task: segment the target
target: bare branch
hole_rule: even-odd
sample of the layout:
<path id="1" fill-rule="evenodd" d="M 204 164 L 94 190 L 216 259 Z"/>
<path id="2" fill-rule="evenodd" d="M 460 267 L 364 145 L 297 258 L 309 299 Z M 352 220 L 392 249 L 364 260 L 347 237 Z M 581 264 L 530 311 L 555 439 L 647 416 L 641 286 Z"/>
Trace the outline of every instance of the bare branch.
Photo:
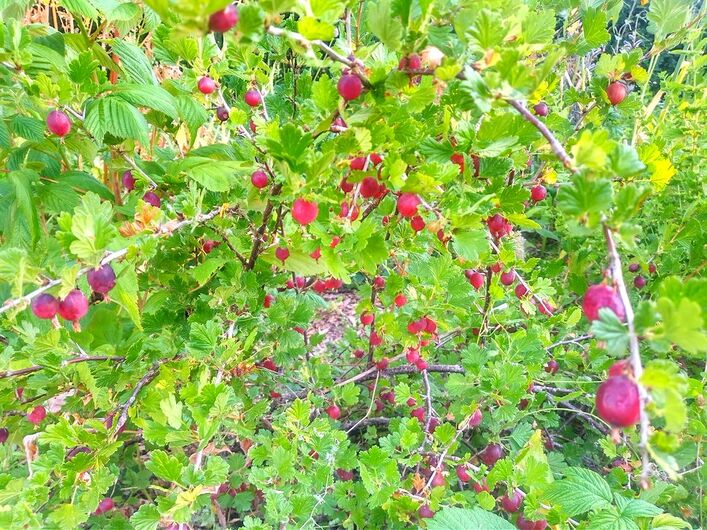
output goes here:
<path id="1" fill-rule="evenodd" d="M 61 366 L 65 366 L 84 362 L 95 361 L 105 361 L 107 360 L 115 362 L 122 362 L 125 358 L 121 356 L 77 356 L 61 362 Z M 44 365 L 36 365 L 25 368 L 11 371 L 0 372 L 0 379 L 22 376 L 37 372 L 46 368 Z"/>

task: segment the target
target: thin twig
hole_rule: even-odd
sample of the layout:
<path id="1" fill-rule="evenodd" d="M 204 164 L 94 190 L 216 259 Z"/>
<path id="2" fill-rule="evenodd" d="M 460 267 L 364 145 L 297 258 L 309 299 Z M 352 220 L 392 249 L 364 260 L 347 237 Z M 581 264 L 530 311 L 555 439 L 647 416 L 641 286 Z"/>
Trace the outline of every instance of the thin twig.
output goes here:
<path id="1" fill-rule="evenodd" d="M 604 231 L 609 257 L 611 275 L 616 286 L 624 308 L 628 330 L 630 358 L 634 377 L 639 390 L 640 402 L 640 431 L 639 446 L 642 461 L 641 486 L 647 489 L 650 470 L 650 461 L 648 451 L 648 442 L 650 426 L 648 416 L 645 408 L 648 401 L 648 394 L 640 381 L 643 371 L 639 343 L 634 321 L 634 313 L 624 280 L 621 263 L 611 229 L 608 224 L 604 223 Z"/>
<path id="2" fill-rule="evenodd" d="M 158 375 L 161 364 L 173 359 L 169 358 L 153 363 L 152 367 L 146 372 L 136 385 L 127 401 L 119 408 L 121 412 L 116 423 L 114 433 L 117 434 L 125 424 L 127 422 L 129 409 L 135 402 L 141 390 L 153 380 Z"/>
<path id="3" fill-rule="evenodd" d="M 369 417 L 373 409 L 375 401 L 375 397 L 380 377 L 380 371 L 376 375 L 373 391 L 372 389 L 370 404 L 367 411 L 364 417 L 362 418 L 352 426 L 346 430 L 347 435 L 352 431 L 357 428 L 360 423 Z"/>
<path id="4" fill-rule="evenodd" d="M 117 362 L 122 362 L 125 358 L 121 356 L 77 356 L 66 360 L 61 363 L 61 367 L 73 364 L 92 361 L 105 361 L 107 360 Z M 22 376 L 37 372 L 48 367 L 44 365 L 36 365 L 11 371 L 0 372 L 0 379 Z"/>

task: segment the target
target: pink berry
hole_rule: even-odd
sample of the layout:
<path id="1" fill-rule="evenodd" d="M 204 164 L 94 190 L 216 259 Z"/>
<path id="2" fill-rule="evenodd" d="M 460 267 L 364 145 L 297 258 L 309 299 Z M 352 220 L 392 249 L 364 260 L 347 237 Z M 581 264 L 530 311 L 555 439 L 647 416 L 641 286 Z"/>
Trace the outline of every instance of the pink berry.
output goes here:
<path id="1" fill-rule="evenodd" d="M 426 360 L 425 359 L 419 358 L 415 363 L 416 368 L 421 372 L 427 370 L 428 366 L 428 364 Z"/>
<path id="2" fill-rule="evenodd" d="M 133 176 L 131 171 L 127 169 L 122 175 L 121 179 L 123 186 L 128 192 L 132 191 L 135 187 L 136 180 Z"/>
<path id="3" fill-rule="evenodd" d="M 264 308 L 270 308 L 273 303 L 274 303 L 275 299 L 275 297 L 271 294 L 266 294 L 264 298 L 263 303 Z"/>
<path id="4" fill-rule="evenodd" d="M 426 504 L 419 507 L 418 512 L 419 517 L 424 519 L 433 518 L 435 514 L 427 504 Z"/>
<path id="5" fill-rule="evenodd" d="M 337 405 L 333 404 L 326 408 L 326 412 L 333 420 L 337 420 L 340 417 L 341 413 L 340 409 Z"/>
<path id="6" fill-rule="evenodd" d="M 621 82 L 616 81 L 609 84 L 606 90 L 607 96 L 612 106 L 615 106 L 621 103 L 625 98 L 627 94 L 627 90 L 625 85 Z"/>
<path id="7" fill-rule="evenodd" d="M 31 306 L 32 311 L 38 318 L 45 319 L 53 319 L 59 310 L 59 301 L 53 296 L 44 292 L 33 300 Z"/>
<path id="8" fill-rule="evenodd" d="M 644 277 L 639 275 L 635 277 L 633 282 L 635 287 L 638 289 L 641 289 L 646 286 L 647 282 L 645 278 Z"/>
<path id="9" fill-rule="evenodd" d="M 216 110 L 216 115 L 218 120 L 222 122 L 224 122 L 228 120 L 230 116 L 230 114 L 229 109 L 224 106 L 219 106 Z"/>
<path id="10" fill-rule="evenodd" d="M 495 443 L 492 443 L 487 445 L 485 449 L 482 452 L 479 457 L 483 463 L 490 467 L 491 467 L 499 460 L 503 457 L 504 453 L 503 449 L 500 445 Z"/>
<path id="11" fill-rule="evenodd" d="M 205 94 L 209 94 L 213 93 L 216 89 L 216 85 L 215 81 L 211 78 L 207 76 L 204 76 L 199 79 L 198 84 L 198 88 L 201 93 Z"/>
<path id="12" fill-rule="evenodd" d="M 45 419 L 46 415 L 46 409 L 41 405 L 35 407 L 27 416 L 28 421 L 34 425 L 38 425 Z"/>
<path id="13" fill-rule="evenodd" d="M 483 417 L 481 410 L 477 408 L 475 412 L 470 417 L 468 425 L 470 428 L 474 428 L 480 425 L 482 421 Z"/>
<path id="14" fill-rule="evenodd" d="M 544 368 L 547 373 L 552 374 L 556 374 L 559 369 L 559 364 L 556 360 L 552 359 L 546 363 L 545 368 Z"/>
<path id="15" fill-rule="evenodd" d="M 514 291 L 517 298 L 523 298 L 528 292 L 528 290 L 524 284 L 520 283 L 515 287 Z"/>
<path id="16" fill-rule="evenodd" d="M 244 98 L 246 104 L 252 107 L 257 107 L 262 103 L 262 99 L 261 95 L 259 91 L 254 89 L 246 91 Z"/>
<path id="17" fill-rule="evenodd" d="M 599 310 L 603 308 L 607 308 L 613 311 L 618 318 L 623 321 L 625 318 L 625 312 L 623 304 L 616 290 L 609 286 L 604 284 L 596 284 L 589 287 L 585 293 L 582 307 L 584 314 L 588 320 L 593 321 L 599 319 Z"/>
<path id="18" fill-rule="evenodd" d="M 283 262 L 289 257 L 289 250 L 285 247 L 279 247 L 275 250 L 275 254 L 276 258 Z"/>
<path id="19" fill-rule="evenodd" d="M 396 307 L 402 307 L 406 305 L 407 301 L 407 297 L 403 294 L 397 294 L 394 299 L 394 303 Z"/>
<path id="20" fill-rule="evenodd" d="M 411 348 L 407 350 L 406 357 L 406 358 L 409 363 L 414 364 L 420 359 L 419 351 L 415 349 Z"/>
<path id="21" fill-rule="evenodd" d="M 456 473 L 459 480 L 463 482 L 468 482 L 471 478 L 466 469 L 464 465 L 458 465 L 456 468 Z"/>
<path id="22" fill-rule="evenodd" d="M 61 111 L 57 110 L 53 110 L 47 116 L 46 123 L 49 130 L 57 136 L 62 137 L 66 136 L 70 132 L 72 127 L 71 122 L 67 115 Z"/>
<path id="23" fill-rule="evenodd" d="M 361 324 L 365 326 L 371 325 L 374 321 L 374 317 L 373 313 L 369 312 L 365 312 L 361 314 L 360 319 Z"/>
<path id="24" fill-rule="evenodd" d="M 292 206 L 291 211 L 293 219 L 301 225 L 307 225 L 314 221 L 318 215 L 319 211 L 317 203 L 312 201 L 308 201 L 302 198 L 296 198 Z"/>
<path id="25" fill-rule="evenodd" d="M 515 280 L 516 275 L 513 269 L 510 270 L 502 273 L 500 277 L 500 280 L 502 284 L 508 286 L 512 284 Z"/>
<path id="26" fill-rule="evenodd" d="M 251 182 L 254 187 L 261 189 L 268 185 L 268 177 L 266 173 L 260 170 L 257 170 L 252 173 L 251 178 Z"/>
<path id="27" fill-rule="evenodd" d="M 506 218 L 501 215 L 497 213 L 487 219 L 487 225 L 492 236 L 498 239 L 510 233 L 512 229 L 511 225 Z"/>
<path id="28" fill-rule="evenodd" d="M 425 227 L 425 223 L 424 219 L 420 216 L 419 215 L 415 215 L 415 216 L 411 218 L 410 223 L 411 227 L 415 232 L 419 232 L 423 230 Z"/>
<path id="29" fill-rule="evenodd" d="M 321 256 L 321 249 L 322 248 L 318 247 L 314 251 L 310 253 L 310 257 L 313 259 L 318 260 Z"/>
<path id="30" fill-rule="evenodd" d="M 159 208 L 161 205 L 161 200 L 159 196 L 153 192 L 149 191 L 143 195 L 142 200 L 147 203 L 155 207 Z"/>
<path id="31" fill-rule="evenodd" d="M 546 117 L 549 113 L 549 108 L 547 104 L 542 101 L 534 105 L 533 109 L 536 115 L 543 117 Z"/>
<path id="32" fill-rule="evenodd" d="M 209 28 L 213 31 L 222 33 L 227 31 L 237 24 L 239 19 L 236 7 L 232 3 L 223 9 L 212 14 L 209 19 Z"/>
<path id="33" fill-rule="evenodd" d="M 114 508 L 114 502 L 112 498 L 106 497 L 99 502 L 98 507 L 94 513 L 96 515 L 100 515 L 109 511 Z"/>
<path id="34" fill-rule="evenodd" d="M 389 360 L 387 357 L 383 357 L 375 363 L 376 368 L 380 371 L 386 370 L 389 364 Z"/>
<path id="35" fill-rule="evenodd" d="M 547 195 L 547 189 L 542 185 L 537 185 L 533 187 L 532 186 L 530 195 L 533 202 L 537 202 L 541 201 L 545 199 Z"/>
<path id="36" fill-rule="evenodd" d="M 424 423 L 425 419 L 425 410 L 422 406 L 412 410 L 410 414 L 412 418 L 413 417 L 417 418 L 419 422 Z"/>
<path id="37" fill-rule="evenodd" d="M 416 215 L 418 206 L 420 204 L 420 200 L 417 195 L 410 193 L 402 193 L 399 197 L 397 203 L 397 211 L 404 217 L 412 217 Z"/>
<path id="38" fill-rule="evenodd" d="M 509 513 L 513 513 L 517 512 L 521 505 L 523 500 L 523 496 L 518 490 L 514 490 L 513 492 L 502 497 L 501 501 L 501 505 L 504 510 Z"/>
<path id="39" fill-rule="evenodd" d="M 7 440 L 9 436 L 9 432 L 7 428 L 0 428 L 0 444 L 4 444 Z"/>
<path id="40" fill-rule="evenodd" d="M 76 322 L 86 314 L 88 310 L 88 300 L 80 290 L 76 289 L 70 292 L 59 304 L 59 308 L 58 313 L 64 320 Z"/>
<path id="41" fill-rule="evenodd" d="M 640 412 L 640 401 L 638 387 L 632 380 L 625 376 L 620 375 L 610 377 L 600 385 L 597 391 L 596 398 L 596 405 L 599 416 L 608 423 L 616 427 L 628 427 L 638 423 Z"/>
<path id="42" fill-rule="evenodd" d="M 467 277 L 471 285 L 477 290 L 481 288 L 484 285 L 486 277 L 483 274 L 476 271 L 473 271 L 467 275 Z"/>
<path id="43" fill-rule="evenodd" d="M 342 75 L 337 84 L 337 89 L 341 97 L 342 97 L 347 101 L 353 100 L 359 97 L 362 91 L 363 86 L 360 78 L 353 74 L 347 73 Z"/>
<path id="44" fill-rule="evenodd" d="M 87 276 L 88 283 L 93 291 L 105 295 L 116 285 L 116 276 L 110 264 L 106 264 L 96 269 L 88 271 Z"/>

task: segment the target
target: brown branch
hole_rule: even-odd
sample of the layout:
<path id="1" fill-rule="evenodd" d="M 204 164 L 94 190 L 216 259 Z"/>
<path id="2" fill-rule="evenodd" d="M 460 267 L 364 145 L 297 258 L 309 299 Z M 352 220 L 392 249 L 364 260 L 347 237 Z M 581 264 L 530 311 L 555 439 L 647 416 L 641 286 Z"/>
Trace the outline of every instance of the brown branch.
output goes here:
<path id="1" fill-rule="evenodd" d="M 391 419 L 386 417 L 367 417 L 369 418 L 364 418 L 355 422 L 349 422 L 342 425 L 342 428 L 348 433 L 361 429 L 371 425 L 380 426 L 386 426 L 390 423 Z"/>
<path id="2" fill-rule="evenodd" d="M 259 255 L 266 229 L 274 208 L 274 203 L 269 199 L 263 212 L 263 220 L 256 234 L 256 236 L 252 250 L 246 264 L 246 270 L 252 270 Z M 270 194 L 271 197 L 279 194 L 282 188 L 282 184 L 277 184 L 272 187 Z"/>
<path id="3" fill-rule="evenodd" d="M 648 442 L 650 426 L 649 419 L 645 408 L 648 401 L 648 394 L 640 381 L 643 371 L 639 343 L 634 321 L 634 313 L 624 280 L 620 258 L 611 229 L 605 221 L 603 226 L 609 257 L 611 275 L 616 286 L 624 308 L 628 330 L 630 358 L 634 378 L 638 387 L 640 399 L 640 415 L 639 419 L 640 429 L 639 447 L 642 461 L 641 484 L 643 488 L 649 487 L 650 462 L 648 450 Z"/>
<path id="4" fill-rule="evenodd" d="M 116 423 L 114 434 L 117 435 L 120 431 L 127 421 L 129 408 L 134 404 L 141 390 L 151 382 L 158 374 L 161 365 L 173 359 L 174 358 L 169 358 L 154 362 L 152 366 L 137 383 L 130 396 L 124 404 L 120 408 L 120 414 Z"/>
<path id="5" fill-rule="evenodd" d="M 506 97 L 505 101 L 515 109 L 528 121 L 535 126 L 542 135 L 548 142 L 553 152 L 566 168 L 575 173 L 577 172 L 571 159 L 567 152 L 554 135 L 545 125 L 526 109 L 524 105 L 518 100 Z"/>

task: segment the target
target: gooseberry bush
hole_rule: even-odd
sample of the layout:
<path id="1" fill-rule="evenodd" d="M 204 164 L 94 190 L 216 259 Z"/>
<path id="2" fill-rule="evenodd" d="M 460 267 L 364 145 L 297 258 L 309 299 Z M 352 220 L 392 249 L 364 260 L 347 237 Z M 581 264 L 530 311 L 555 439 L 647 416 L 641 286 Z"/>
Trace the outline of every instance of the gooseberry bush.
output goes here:
<path id="1" fill-rule="evenodd" d="M 704 222 L 705 98 L 704 3 L 687 0 L 546 0 L 325 0 L 206 0 L 57 0 L 53 2 L 1 1 L 0 15 L 0 529 L 270 529 L 355 528 L 664 530 L 705 527 L 704 404 L 707 302 Z"/>

